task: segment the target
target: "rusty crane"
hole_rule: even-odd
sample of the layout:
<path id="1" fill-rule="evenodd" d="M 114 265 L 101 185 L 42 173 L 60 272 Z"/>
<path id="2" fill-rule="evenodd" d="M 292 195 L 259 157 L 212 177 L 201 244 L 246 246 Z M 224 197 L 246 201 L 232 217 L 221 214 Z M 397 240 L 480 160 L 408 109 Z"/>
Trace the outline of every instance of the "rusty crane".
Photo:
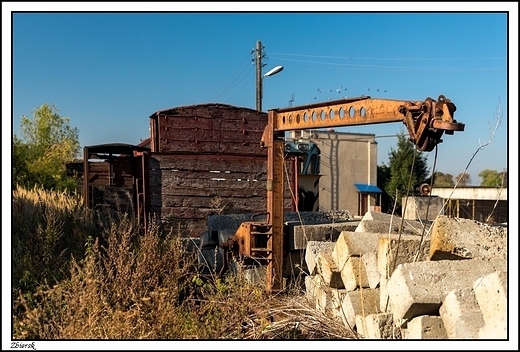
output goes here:
<path id="1" fill-rule="evenodd" d="M 352 98 L 281 109 L 268 110 L 268 123 L 264 131 L 261 142 L 262 146 L 267 148 L 268 159 L 267 170 L 267 202 L 266 221 L 255 221 L 243 222 L 232 237 L 220 245 L 227 251 L 237 257 L 250 258 L 267 266 L 266 279 L 266 291 L 283 291 L 282 267 L 283 269 L 284 213 L 283 205 L 284 193 L 284 135 L 285 131 L 399 122 L 405 123 L 410 138 L 419 151 L 431 151 L 442 141 L 441 137 L 444 133 L 451 135 L 456 131 L 464 131 L 464 124 L 458 122 L 453 118 L 457 107 L 448 99 L 442 95 L 436 100 L 428 98 L 423 101 L 410 101 L 379 99 L 368 97 Z"/>

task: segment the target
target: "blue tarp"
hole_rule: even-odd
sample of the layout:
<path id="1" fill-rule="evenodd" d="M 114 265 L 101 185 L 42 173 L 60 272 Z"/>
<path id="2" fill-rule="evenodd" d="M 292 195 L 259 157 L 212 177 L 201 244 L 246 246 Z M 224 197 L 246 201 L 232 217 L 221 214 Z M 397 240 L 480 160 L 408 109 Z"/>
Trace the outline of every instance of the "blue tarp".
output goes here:
<path id="1" fill-rule="evenodd" d="M 359 192 L 368 193 L 382 193 L 382 192 L 378 187 L 374 185 L 364 184 L 354 184 L 357 188 Z"/>

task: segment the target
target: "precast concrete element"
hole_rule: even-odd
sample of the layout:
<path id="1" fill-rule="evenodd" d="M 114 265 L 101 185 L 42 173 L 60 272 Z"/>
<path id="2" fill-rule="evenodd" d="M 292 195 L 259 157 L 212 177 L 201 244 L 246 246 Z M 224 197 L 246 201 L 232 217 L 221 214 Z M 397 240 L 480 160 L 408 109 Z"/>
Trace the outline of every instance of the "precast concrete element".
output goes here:
<path id="1" fill-rule="evenodd" d="M 379 240 L 377 257 L 378 263 L 378 270 L 381 276 L 381 277 L 388 278 L 391 276 L 392 272 L 399 264 L 408 263 L 416 261 L 423 261 L 428 260 L 430 243 L 428 236 L 424 238 L 420 236 L 410 235 L 386 235 L 380 237 Z"/>
<path id="2" fill-rule="evenodd" d="M 377 251 L 379 237 L 383 235 L 380 233 L 363 233 L 359 232 L 343 231 L 339 236 L 332 251 L 332 256 L 340 271 L 351 256 L 360 256 L 366 253 Z"/>
<path id="3" fill-rule="evenodd" d="M 331 288 L 330 290 L 331 294 L 330 315 L 337 318 L 341 319 L 342 316 L 344 316 L 342 305 L 346 295 L 347 295 L 347 291 L 345 289 L 341 289 Z"/>
<path id="4" fill-rule="evenodd" d="M 336 241 L 342 231 L 354 230 L 358 222 L 321 223 L 315 224 L 303 224 L 295 222 L 291 222 L 286 225 L 287 250 L 294 250 L 305 249 L 308 241 Z"/>
<path id="5" fill-rule="evenodd" d="M 344 324 L 347 328 L 354 328 L 356 323 L 356 315 L 359 314 L 365 316 L 379 313 L 379 289 L 361 289 L 356 291 L 346 292 L 346 293 L 342 302 L 341 317 Z"/>
<path id="6" fill-rule="evenodd" d="M 353 291 L 359 288 L 368 288 L 369 286 L 368 280 L 365 269 L 361 257 L 355 256 L 350 256 L 343 268 L 340 272 L 340 276 L 343 283 L 344 288 L 348 291 Z"/>
<path id="7" fill-rule="evenodd" d="M 472 286 L 476 279 L 498 270 L 505 270 L 507 263 L 502 260 L 491 261 L 476 259 L 469 260 L 444 261 L 429 261 L 400 264 L 392 274 L 388 282 L 387 291 L 394 320 L 399 319 L 401 324 L 421 315 L 436 315 L 444 299 L 450 291 Z"/>
<path id="8" fill-rule="evenodd" d="M 507 326 L 508 320 L 507 303 L 508 305 L 507 288 L 507 270 L 501 270 L 489 274 L 476 280 L 473 285 L 475 295 L 482 313 L 484 322 L 484 326 L 479 331 L 479 338 L 484 339 L 506 339 L 508 334 Z"/>
<path id="9" fill-rule="evenodd" d="M 317 258 L 317 275 L 321 275 L 325 284 L 332 288 L 344 288 L 344 284 L 342 279 L 341 274 L 333 260 L 331 254 L 326 252 L 319 252 Z"/>
<path id="10" fill-rule="evenodd" d="M 438 216 L 434 223 L 431 233 L 430 255 L 430 260 L 441 260 L 446 259 L 451 260 L 477 258 L 495 259 L 500 258 L 507 259 L 507 228 L 498 226 L 491 226 L 473 220 L 461 218 L 453 218 L 445 216 Z"/>
<path id="11" fill-rule="evenodd" d="M 366 253 L 361 256 L 362 262 L 364 266 L 367 277 L 368 283 L 370 288 L 374 289 L 378 287 L 380 282 L 380 275 L 378 271 L 377 264 L 377 252 L 373 251 L 375 252 L 370 252 Z"/>
<path id="12" fill-rule="evenodd" d="M 433 316 L 423 315 L 414 318 L 408 322 L 407 327 L 404 338 L 407 339 L 446 339 L 447 335 L 443 324 L 443 320 L 438 316 Z"/>
<path id="13" fill-rule="evenodd" d="M 317 257 L 320 252 L 332 253 L 335 244 L 334 242 L 310 241 L 308 241 L 305 254 L 305 261 L 310 275 L 315 275 L 316 273 Z"/>
<path id="14" fill-rule="evenodd" d="M 427 224 L 413 220 L 403 220 L 401 217 L 378 212 L 367 212 L 363 217 L 358 226 L 356 227 L 355 232 L 381 233 L 388 234 L 397 234 L 399 233 L 413 235 L 421 235 L 425 226 L 429 227 Z"/>
<path id="15" fill-rule="evenodd" d="M 393 324 L 393 318 L 391 313 L 379 313 L 377 314 L 369 314 L 365 316 L 358 314 L 356 316 L 356 328 L 358 333 L 365 339 L 401 339 L 401 329 L 397 327 Z"/>
<path id="16" fill-rule="evenodd" d="M 478 304 L 473 287 L 464 288 L 450 291 L 445 298 L 439 310 L 440 317 L 442 318 L 448 339 L 477 339 L 479 330 L 484 324 L 483 316 Z"/>

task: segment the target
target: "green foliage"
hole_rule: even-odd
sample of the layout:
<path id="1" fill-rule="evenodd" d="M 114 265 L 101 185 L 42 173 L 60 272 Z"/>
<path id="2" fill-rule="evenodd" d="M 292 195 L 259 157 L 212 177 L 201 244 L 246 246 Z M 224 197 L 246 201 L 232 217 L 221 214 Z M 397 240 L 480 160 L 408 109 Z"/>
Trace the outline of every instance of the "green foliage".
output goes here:
<path id="1" fill-rule="evenodd" d="M 452 187 L 455 185 L 453 175 L 449 174 L 445 174 L 437 171 L 438 172 L 434 172 L 433 179 L 433 186 L 436 187 Z M 428 180 L 428 184 L 430 184 L 430 180 Z"/>
<path id="2" fill-rule="evenodd" d="M 482 180 L 480 185 L 486 187 L 500 187 L 502 186 L 507 187 L 507 171 L 499 172 L 495 170 L 486 169 L 481 171 L 478 175 Z"/>
<path id="3" fill-rule="evenodd" d="M 396 210 L 400 212 L 402 197 L 410 194 L 414 185 L 424 181 L 428 173 L 427 162 L 426 158 L 422 152 L 417 151 L 413 143 L 408 140 L 403 132 L 398 136 L 397 149 L 392 148 L 389 154 L 389 163 L 390 177 L 384 188 L 389 197 L 393 199 L 397 204 Z"/>
<path id="4" fill-rule="evenodd" d="M 382 190 L 384 190 L 386 185 L 390 178 L 390 168 L 384 164 L 377 167 L 377 186 Z M 381 211 L 385 213 L 391 212 L 393 203 L 389 195 L 384 191 L 381 196 Z"/>
<path id="5" fill-rule="evenodd" d="M 470 175 L 464 172 L 457 175 L 456 179 L 458 182 L 458 186 L 468 186 L 471 184 L 471 180 Z"/>
<path id="6" fill-rule="evenodd" d="M 33 118 L 31 119 L 26 116 L 21 116 L 21 139 L 13 135 L 13 190 L 17 184 L 29 189 L 39 185 L 45 189 L 66 190 L 73 191 L 75 186 L 75 180 L 66 176 L 65 163 L 72 161 L 79 155 L 80 146 L 78 136 L 78 129 L 70 126 L 70 118 L 60 116 L 57 108 L 53 105 L 45 104 L 33 110 Z"/>

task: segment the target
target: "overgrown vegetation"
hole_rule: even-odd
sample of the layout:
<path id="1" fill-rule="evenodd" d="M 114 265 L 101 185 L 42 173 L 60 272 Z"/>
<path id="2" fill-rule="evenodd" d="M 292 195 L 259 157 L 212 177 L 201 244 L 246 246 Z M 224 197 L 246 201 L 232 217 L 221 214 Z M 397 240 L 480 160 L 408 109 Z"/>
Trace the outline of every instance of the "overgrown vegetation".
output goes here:
<path id="1" fill-rule="evenodd" d="M 132 215 L 120 212 L 114 216 L 103 213 L 94 214 L 82 207 L 80 198 L 41 189 L 25 190 L 19 187 L 13 193 L 13 323 L 12 338 L 18 340 L 93 339 L 325 339 L 348 338 L 354 336 L 341 323 L 309 307 L 297 287 L 282 294 L 268 294 L 265 289 L 246 280 L 240 274 L 217 277 L 215 273 L 208 275 L 198 263 L 196 252 L 190 252 L 180 233 L 162 233 L 154 220 L 146 234 L 136 226 Z"/>
<path id="2" fill-rule="evenodd" d="M 12 161 L 13 171 L 13 189 L 19 184 L 26 188 L 41 187 L 48 189 L 73 191 L 76 184 L 75 180 L 66 176 L 65 163 L 72 161 L 79 155 L 79 129 L 69 126 L 70 118 L 59 115 L 59 111 L 53 104 L 44 104 L 34 109 L 32 119 L 26 116 L 21 116 L 21 139 L 13 134 L 13 157 Z"/>

